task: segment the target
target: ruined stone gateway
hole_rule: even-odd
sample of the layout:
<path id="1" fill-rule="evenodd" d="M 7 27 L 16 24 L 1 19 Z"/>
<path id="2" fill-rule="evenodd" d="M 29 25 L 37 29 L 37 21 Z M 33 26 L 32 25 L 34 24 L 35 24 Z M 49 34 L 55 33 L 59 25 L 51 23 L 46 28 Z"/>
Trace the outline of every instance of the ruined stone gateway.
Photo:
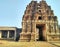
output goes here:
<path id="1" fill-rule="evenodd" d="M 47 1 L 42 0 L 42 2 L 41 0 L 38 4 L 37 1 L 32 1 L 28 4 L 30 5 L 27 5 L 27 6 L 22 19 L 22 32 L 20 34 L 20 41 L 59 41 L 60 40 L 59 33 L 60 35 L 58 25 L 57 16 L 55 16 L 53 11 L 50 6 L 45 2 Z"/>

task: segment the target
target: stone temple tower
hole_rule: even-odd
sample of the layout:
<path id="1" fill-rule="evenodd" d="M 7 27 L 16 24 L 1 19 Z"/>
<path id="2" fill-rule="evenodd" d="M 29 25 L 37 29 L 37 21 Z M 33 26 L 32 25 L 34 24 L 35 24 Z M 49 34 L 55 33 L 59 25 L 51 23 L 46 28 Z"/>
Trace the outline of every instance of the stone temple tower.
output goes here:
<path id="1" fill-rule="evenodd" d="M 27 6 L 22 19 L 22 32 L 20 34 L 20 41 L 58 41 L 60 39 L 59 36 L 59 32 L 58 25 L 57 16 L 55 16 L 53 11 L 50 6 L 46 3 L 47 2 L 43 0 L 38 3 L 37 2 L 37 1 L 32 0 L 29 4 L 28 6 L 27 4 Z"/>

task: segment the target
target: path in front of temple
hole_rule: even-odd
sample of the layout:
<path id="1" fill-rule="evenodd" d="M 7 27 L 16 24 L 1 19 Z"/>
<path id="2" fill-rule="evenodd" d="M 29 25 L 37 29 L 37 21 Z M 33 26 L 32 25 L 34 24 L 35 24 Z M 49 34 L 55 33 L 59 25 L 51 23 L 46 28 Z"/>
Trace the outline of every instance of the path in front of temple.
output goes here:
<path id="1" fill-rule="evenodd" d="M 36 42 L 21 42 L 9 41 L 5 41 L 1 40 L 3 41 L 0 40 L 0 47 L 59 47 L 57 46 L 56 46 L 47 42 L 42 41 Z"/>

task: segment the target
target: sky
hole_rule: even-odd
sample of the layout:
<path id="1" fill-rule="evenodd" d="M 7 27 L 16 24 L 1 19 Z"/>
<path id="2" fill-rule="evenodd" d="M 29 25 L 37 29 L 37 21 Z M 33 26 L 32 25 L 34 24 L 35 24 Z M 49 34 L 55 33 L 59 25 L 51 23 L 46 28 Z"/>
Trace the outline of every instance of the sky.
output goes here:
<path id="1" fill-rule="evenodd" d="M 26 6 L 32 1 L 30 0 L 0 0 L 0 26 L 5 26 L 12 27 L 16 27 L 21 28 L 22 26 L 22 18 L 24 14 L 25 8 L 26 10 Z M 54 10 L 55 17 L 56 15 L 58 18 L 58 24 L 60 24 L 60 0 L 46 0 L 47 4 L 50 5 L 52 10 Z M 41 1 L 42 0 L 37 0 L 37 2 Z"/>

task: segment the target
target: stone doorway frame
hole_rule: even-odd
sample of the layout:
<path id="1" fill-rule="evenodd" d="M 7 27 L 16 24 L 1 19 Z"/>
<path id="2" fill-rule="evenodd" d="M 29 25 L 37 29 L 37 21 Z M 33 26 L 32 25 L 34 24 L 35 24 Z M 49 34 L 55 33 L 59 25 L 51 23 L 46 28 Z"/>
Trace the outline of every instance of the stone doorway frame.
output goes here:
<path id="1" fill-rule="evenodd" d="M 42 34 L 43 34 L 44 40 L 38 40 L 38 41 L 46 41 L 46 24 L 36 24 L 36 26 L 43 26 L 42 28 L 44 29 L 42 29 Z M 39 35 L 39 33 L 38 34 L 36 34 L 36 41 L 37 41 L 37 39 L 39 39 L 39 37 L 37 35 Z M 37 27 L 36 27 L 36 31 L 37 31 Z M 37 33 L 37 32 L 36 32 Z M 37 38 L 38 37 L 38 38 Z"/>

